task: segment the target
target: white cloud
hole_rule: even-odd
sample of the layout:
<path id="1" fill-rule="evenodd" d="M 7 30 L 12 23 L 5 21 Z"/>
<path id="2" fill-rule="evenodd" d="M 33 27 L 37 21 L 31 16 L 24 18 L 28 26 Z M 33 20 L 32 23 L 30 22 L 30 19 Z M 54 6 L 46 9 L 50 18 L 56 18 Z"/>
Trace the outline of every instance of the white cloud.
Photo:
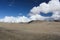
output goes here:
<path id="1" fill-rule="evenodd" d="M 32 13 L 37 14 L 41 12 L 47 13 L 50 12 L 56 11 L 60 11 L 60 4 L 59 0 L 52 0 L 47 3 L 44 2 L 39 5 L 40 6 L 35 7 L 34 6 L 31 10 Z"/>
<path id="2" fill-rule="evenodd" d="M 38 7 L 34 7 L 29 11 L 33 14 L 39 14 L 40 12 L 40 10 L 39 6 Z"/>
<path id="3" fill-rule="evenodd" d="M 29 22 L 30 20 L 30 19 L 24 16 L 19 16 L 15 17 L 11 16 L 5 16 L 4 18 L 0 19 L 0 22 L 4 22 L 11 23 L 16 23 L 25 22 Z"/>
<path id="4" fill-rule="evenodd" d="M 50 12 L 50 7 L 49 9 L 50 5 L 44 2 L 45 3 L 41 3 L 40 5 L 40 8 L 41 12 L 47 13 Z"/>
<path id="5" fill-rule="evenodd" d="M 59 0 L 53 0 L 48 3 L 50 6 L 50 10 L 53 11 L 60 11 L 60 4 Z"/>
<path id="6" fill-rule="evenodd" d="M 45 20 L 47 17 L 42 16 L 38 14 L 34 15 L 33 15 L 29 18 L 32 20 Z"/>
<path id="7" fill-rule="evenodd" d="M 0 22 L 10 22 L 8 23 L 13 22 L 14 22 L 14 20 L 15 18 L 11 16 L 12 17 L 6 16 L 4 18 L 0 19 Z"/>
<path id="8" fill-rule="evenodd" d="M 52 17 L 52 18 L 56 20 L 60 20 L 60 12 L 58 11 L 54 11 Z"/>
<path id="9" fill-rule="evenodd" d="M 39 5 L 40 6 L 34 7 L 32 8 L 30 12 L 31 15 L 40 14 L 41 12 L 45 13 L 52 12 L 53 14 L 52 18 L 55 19 L 55 18 L 58 19 L 58 16 L 60 19 L 60 14 L 59 16 L 60 13 L 60 4 L 59 0 L 52 0 L 47 3 L 44 2 Z M 55 17 L 56 15 L 57 17 L 57 18 Z M 56 13 L 56 11 L 57 11 L 57 12 Z M 54 16 L 54 17 L 53 18 L 53 16 Z"/>
<path id="10" fill-rule="evenodd" d="M 35 15 L 31 15 L 29 18 L 24 16 L 19 16 L 15 17 L 11 16 L 5 16 L 4 18 L 0 19 L 0 22 L 11 23 L 23 23 L 21 22 L 25 23 L 28 22 L 32 20 L 44 20 L 50 17 L 45 17 L 38 14 Z"/>
<path id="11" fill-rule="evenodd" d="M 30 20 L 30 19 L 24 16 L 20 16 L 22 17 L 17 17 L 16 21 L 17 19 L 17 22 L 29 22 Z"/>

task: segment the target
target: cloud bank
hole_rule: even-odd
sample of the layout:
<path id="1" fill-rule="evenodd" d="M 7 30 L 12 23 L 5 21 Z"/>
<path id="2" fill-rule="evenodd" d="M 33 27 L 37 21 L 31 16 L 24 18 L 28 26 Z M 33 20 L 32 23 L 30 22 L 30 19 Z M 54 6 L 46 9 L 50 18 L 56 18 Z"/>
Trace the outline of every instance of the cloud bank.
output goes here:
<path id="1" fill-rule="evenodd" d="M 41 12 L 46 13 L 51 12 L 60 11 L 60 4 L 59 0 L 52 0 L 47 3 L 44 2 L 39 5 L 40 6 L 34 7 L 32 8 L 30 12 L 34 14 L 39 14 Z"/>
<path id="2" fill-rule="evenodd" d="M 52 0 L 47 3 L 44 2 L 40 4 L 40 5 L 36 7 L 36 6 L 31 9 L 30 11 L 30 15 L 34 15 L 39 14 L 42 12 L 46 14 L 50 12 L 54 13 L 53 14 L 50 18 L 53 18 L 55 20 L 59 20 L 60 18 L 60 4 L 59 0 Z"/>
<path id="3" fill-rule="evenodd" d="M 59 0 L 52 0 L 47 3 L 44 2 L 40 4 L 40 5 L 36 7 L 36 6 L 31 9 L 29 13 L 30 17 L 29 18 L 24 16 L 19 16 L 15 17 L 11 16 L 5 16 L 4 18 L 0 19 L 0 22 L 3 22 L 14 23 L 27 22 L 31 21 L 32 20 L 52 20 L 50 19 L 56 20 L 60 20 L 60 4 Z M 50 17 L 45 17 L 40 15 L 41 11 L 42 12 L 46 14 L 50 12 L 52 12 L 54 14 Z"/>
<path id="4" fill-rule="evenodd" d="M 24 16 L 19 16 L 15 17 L 11 16 L 6 16 L 2 19 L 0 19 L 0 22 L 4 22 L 11 23 L 18 23 L 25 22 L 29 22 L 31 20 Z"/>

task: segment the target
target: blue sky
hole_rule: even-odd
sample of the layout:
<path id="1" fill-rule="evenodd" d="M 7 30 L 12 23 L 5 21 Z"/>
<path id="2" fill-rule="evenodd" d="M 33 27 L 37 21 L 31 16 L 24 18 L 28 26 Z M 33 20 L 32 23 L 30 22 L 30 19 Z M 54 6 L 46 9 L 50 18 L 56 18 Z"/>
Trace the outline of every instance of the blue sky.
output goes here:
<path id="1" fill-rule="evenodd" d="M 22 15 L 27 16 L 30 11 L 34 6 L 38 6 L 40 3 L 45 2 L 47 3 L 51 0 L 0 0 L 0 18 L 4 17 L 5 16 L 17 16 Z M 51 13 L 47 14 L 41 13 L 42 16 L 51 16 L 53 14 Z"/>

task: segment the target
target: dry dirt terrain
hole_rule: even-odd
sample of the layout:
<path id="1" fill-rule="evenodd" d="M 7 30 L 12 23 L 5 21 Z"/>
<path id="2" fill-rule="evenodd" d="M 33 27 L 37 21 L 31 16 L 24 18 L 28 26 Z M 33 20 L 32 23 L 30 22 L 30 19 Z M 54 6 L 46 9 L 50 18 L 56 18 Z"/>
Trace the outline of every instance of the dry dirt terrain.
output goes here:
<path id="1" fill-rule="evenodd" d="M 60 40 L 60 22 L 33 22 L 29 24 L 27 23 L 28 24 L 24 24 L 10 23 L 0 23 L 0 40 Z"/>

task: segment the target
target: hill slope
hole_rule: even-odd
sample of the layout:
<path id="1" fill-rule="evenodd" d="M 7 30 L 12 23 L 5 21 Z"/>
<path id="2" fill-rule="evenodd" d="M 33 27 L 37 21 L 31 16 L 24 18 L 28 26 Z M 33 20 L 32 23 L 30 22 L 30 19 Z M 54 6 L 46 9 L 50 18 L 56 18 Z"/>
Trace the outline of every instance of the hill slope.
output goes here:
<path id="1" fill-rule="evenodd" d="M 22 24 L 8 23 L 0 23 L 0 40 L 60 40 L 60 22 L 38 22 L 40 23 L 36 22 L 38 23 L 35 22 L 34 23 L 26 24 Z"/>

